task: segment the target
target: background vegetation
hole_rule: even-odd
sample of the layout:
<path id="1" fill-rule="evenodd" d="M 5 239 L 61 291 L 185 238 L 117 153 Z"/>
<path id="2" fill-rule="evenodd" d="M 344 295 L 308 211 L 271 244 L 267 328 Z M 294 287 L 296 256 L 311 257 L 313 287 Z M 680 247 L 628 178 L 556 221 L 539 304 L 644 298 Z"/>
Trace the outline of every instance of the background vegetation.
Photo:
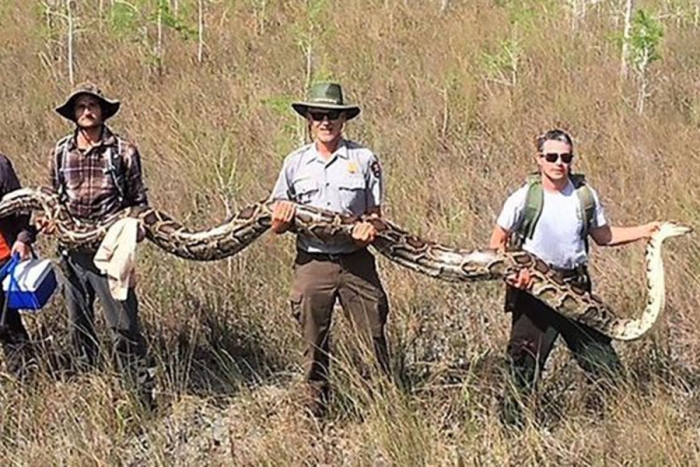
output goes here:
<path id="1" fill-rule="evenodd" d="M 304 140 L 304 126 L 288 106 L 316 79 L 338 79 L 364 111 L 347 129 L 348 136 L 373 148 L 381 158 L 387 183 L 385 215 L 418 234 L 465 248 L 485 246 L 500 205 L 533 168 L 533 137 L 548 128 L 563 127 L 575 135 L 578 170 L 585 172 L 602 197 L 609 220 L 618 225 L 673 218 L 698 226 L 700 91 L 700 3 L 693 0 L 292 0 L 137 0 L 33 1 L 0 1 L 0 149 L 12 158 L 25 185 L 45 185 L 49 149 L 71 127 L 52 111 L 78 81 L 93 80 L 124 104 L 111 125 L 141 148 L 151 203 L 191 226 L 208 226 L 269 193 L 285 155 Z M 71 377 L 61 371 L 67 332 L 61 301 L 26 322 L 42 349 L 43 372 L 35 384 L 22 386 L 5 377 L 0 389 L 0 458 L 12 465 L 698 465 L 700 448 L 699 252 L 695 238 L 676 240 L 666 250 L 668 304 L 656 330 L 636 343 L 616 344 L 631 375 L 626 388 L 608 397 L 603 410 L 590 409 L 591 389 L 562 345 L 558 346 L 528 423 L 522 431 L 505 430 L 497 420 L 497 400 L 504 387 L 503 354 L 510 322 L 502 310 L 502 283 L 455 287 L 420 277 L 380 259 L 381 274 L 391 297 L 390 335 L 397 386 L 380 383 L 381 396 L 370 396 L 351 365 L 353 341 L 339 312 L 334 332 L 336 394 L 328 423 L 318 424 L 305 418 L 294 402 L 299 376 L 300 338 L 286 301 L 291 275 L 293 237 L 266 238 L 232 259 L 206 265 L 178 260 L 148 245 L 141 248 L 139 282 L 143 324 L 158 365 L 160 414 L 147 418 L 130 403 L 110 368 Z M 637 315 L 644 305 L 643 245 L 593 251 L 595 291 L 624 315 Z M 42 254 L 55 255 L 52 241 L 43 239 Z"/>

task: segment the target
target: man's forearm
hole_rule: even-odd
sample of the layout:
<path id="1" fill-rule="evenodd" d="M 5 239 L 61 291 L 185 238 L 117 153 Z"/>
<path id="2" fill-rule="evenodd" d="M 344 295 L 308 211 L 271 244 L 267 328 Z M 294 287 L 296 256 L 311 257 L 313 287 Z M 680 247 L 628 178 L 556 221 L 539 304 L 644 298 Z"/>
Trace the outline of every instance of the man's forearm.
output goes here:
<path id="1" fill-rule="evenodd" d="M 505 250 L 508 242 L 509 232 L 504 229 L 498 225 L 496 225 L 493 231 L 490 239 L 488 248 L 496 250 Z"/>
<path id="2" fill-rule="evenodd" d="M 606 244 L 606 246 L 618 246 L 637 241 L 647 237 L 647 229 L 641 225 L 639 226 L 625 227 L 610 227 L 611 235 L 609 240 Z"/>

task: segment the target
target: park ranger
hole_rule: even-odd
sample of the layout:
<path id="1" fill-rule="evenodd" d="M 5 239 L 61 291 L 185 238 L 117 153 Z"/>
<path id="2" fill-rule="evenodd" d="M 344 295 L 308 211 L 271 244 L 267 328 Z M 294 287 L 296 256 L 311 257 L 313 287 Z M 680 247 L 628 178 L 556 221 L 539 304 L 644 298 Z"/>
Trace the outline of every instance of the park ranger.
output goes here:
<path id="1" fill-rule="evenodd" d="M 297 251 L 290 300 L 293 313 L 301 326 L 305 344 L 304 357 L 305 401 L 312 414 L 319 416 L 325 412 L 330 391 L 329 380 L 329 333 L 334 303 L 338 300 L 355 329 L 364 350 L 371 350 L 381 372 L 389 373 L 389 359 L 385 330 L 388 312 L 388 300 L 378 276 L 374 258 L 367 249 L 377 233 L 371 223 L 363 222 L 355 225 L 352 235 L 354 242 L 346 245 L 326 245 L 301 234 L 297 236 Z M 275 233 L 285 232 L 292 226 L 296 202 L 344 214 L 381 216 L 382 182 L 381 166 L 375 154 L 358 143 L 345 139 L 342 133 L 345 123 L 360 114 L 359 107 L 345 103 L 342 87 L 335 83 L 317 83 L 311 87 L 309 100 L 292 104 L 293 109 L 308 121 L 313 142 L 287 155 L 271 196 L 272 200 L 279 200 L 273 209 L 272 228 Z"/>

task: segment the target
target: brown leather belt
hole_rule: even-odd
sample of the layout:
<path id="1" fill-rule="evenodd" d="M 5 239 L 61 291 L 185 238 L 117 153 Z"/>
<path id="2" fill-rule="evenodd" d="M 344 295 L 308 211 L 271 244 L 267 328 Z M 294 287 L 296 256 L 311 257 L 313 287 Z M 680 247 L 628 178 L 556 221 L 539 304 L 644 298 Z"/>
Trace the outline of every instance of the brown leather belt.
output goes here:
<path id="1" fill-rule="evenodd" d="M 350 253 L 341 253 L 335 254 L 323 253 L 309 252 L 299 249 L 297 251 L 296 264 L 305 264 L 311 261 L 316 261 L 340 263 L 344 260 L 367 253 L 365 247 Z"/>

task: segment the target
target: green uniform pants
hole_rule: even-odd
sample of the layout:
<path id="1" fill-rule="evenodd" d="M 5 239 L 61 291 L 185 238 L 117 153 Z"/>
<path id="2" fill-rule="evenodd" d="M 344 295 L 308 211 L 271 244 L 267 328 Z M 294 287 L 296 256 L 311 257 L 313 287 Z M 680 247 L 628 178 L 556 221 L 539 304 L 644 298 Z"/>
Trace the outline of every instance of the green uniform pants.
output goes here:
<path id="1" fill-rule="evenodd" d="M 303 365 L 305 381 L 318 388 L 322 395 L 328 392 L 330 331 L 333 308 L 337 298 L 353 326 L 362 345 L 373 354 L 381 371 L 388 374 L 390 366 L 385 329 L 388 312 L 388 300 L 378 277 L 374 258 L 365 248 L 351 254 L 337 255 L 316 254 L 299 251 L 295 263 L 294 279 L 290 297 L 293 313 L 301 326 L 305 344 Z"/>

